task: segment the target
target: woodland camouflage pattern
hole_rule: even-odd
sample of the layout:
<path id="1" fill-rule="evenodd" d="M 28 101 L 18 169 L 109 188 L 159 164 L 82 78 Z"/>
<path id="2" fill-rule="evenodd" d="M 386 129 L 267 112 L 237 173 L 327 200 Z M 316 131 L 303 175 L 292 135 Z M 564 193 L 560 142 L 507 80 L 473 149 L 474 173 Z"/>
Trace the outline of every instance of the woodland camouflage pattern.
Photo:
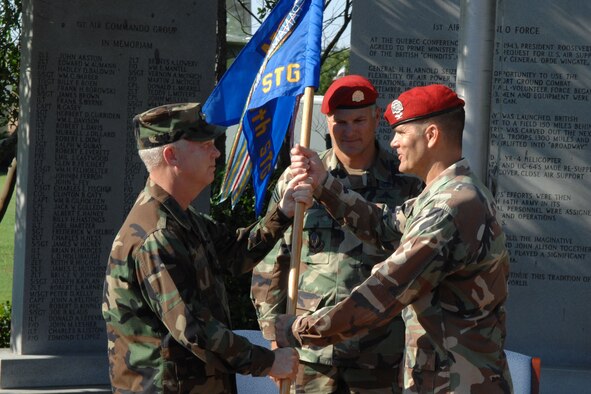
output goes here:
<path id="1" fill-rule="evenodd" d="M 173 198 L 149 179 L 114 241 L 107 268 L 102 309 L 107 328 L 110 375 L 113 391 L 117 393 L 236 393 L 234 373 L 267 375 L 275 358 L 270 350 L 250 344 L 247 340 L 231 331 L 227 297 L 223 277 L 224 272 L 236 275 L 247 272 L 271 250 L 291 221 L 278 211 L 269 212 L 259 223 L 235 232 L 190 208 L 184 212 Z"/>
<path id="2" fill-rule="evenodd" d="M 361 283 L 369 276 L 374 265 L 382 261 L 394 251 L 398 245 L 401 235 L 398 231 L 390 234 L 387 252 L 361 241 L 330 217 L 322 205 L 316 202 L 305 214 L 302 238 L 302 260 L 300 267 L 297 314 L 309 313 L 326 306 L 331 306 L 344 299 L 350 294 L 353 288 Z M 404 326 L 401 316 L 396 316 L 389 324 L 373 330 L 366 335 L 324 347 L 311 345 L 299 349 L 300 360 L 308 362 L 334 366 L 370 369 L 378 368 L 382 369 L 397 368 L 389 373 L 395 377 L 402 358 L 404 343 Z M 397 170 L 399 161 L 379 147 L 374 165 L 367 171 L 361 170 L 353 174 L 348 174 L 331 149 L 320 154 L 325 167 L 347 187 L 358 192 L 368 200 L 394 207 L 419 194 L 423 183 L 417 178 L 400 174 Z M 290 229 L 275 248 L 253 271 L 252 296 L 264 337 L 270 340 L 275 340 L 274 318 L 281 313 L 285 313 L 292 235 Z M 279 180 L 272 198 L 273 204 L 278 202 L 287 184 L 285 172 Z M 366 381 L 372 380 L 371 372 L 366 370 Z"/>
<path id="3" fill-rule="evenodd" d="M 506 334 L 504 304 L 506 300 L 509 263 L 504 234 L 496 217 L 496 208 L 491 194 L 470 170 L 466 160 L 461 160 L 444 171 L 415 199 L 407 202 L 403 207 L 406 220 L 400 246 L 370 278 L 352 292 L 350 297 L 331 308 L 320 310 L 311 316 L 298 317 L 291 328 L 294 317 L 282 315 L 277 322 L 277 339 L 280 346 L 296 340 L 304 344 L 324 345 L 338 342 L 356 335 L 362 335 L 388 322 L 401 311 L 406 327 L 404 393 L 512 393 L 512 384 L 503 348 Z M 370 207 L 355 193 L 343 188 L 329 176 L 324 186 L 316 189 L 315 194 L 339 220 L 362 238 L 379 244 L 381 227 L 377 225 L 384 213 L 380 208 Z M 403 225 L 394 219 L 388 225 Z"/>

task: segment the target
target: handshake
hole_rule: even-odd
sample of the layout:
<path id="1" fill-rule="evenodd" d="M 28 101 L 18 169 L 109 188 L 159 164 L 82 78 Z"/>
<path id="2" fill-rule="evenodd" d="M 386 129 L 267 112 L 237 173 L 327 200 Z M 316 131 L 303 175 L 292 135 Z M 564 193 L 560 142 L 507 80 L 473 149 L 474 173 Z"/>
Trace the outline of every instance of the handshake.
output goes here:
<path id="1" fill-rule="evenodd" d="M 273 350 L 275 357 L 273 364 L 269 373 L 270 377 L 277 382 L 277 380 L 286 379 L 294 380 L 296 376 L 298 368 L 299 358 L 297 351 L 293 348 L 285 347 L 287 348 L 278 348 Z"/>

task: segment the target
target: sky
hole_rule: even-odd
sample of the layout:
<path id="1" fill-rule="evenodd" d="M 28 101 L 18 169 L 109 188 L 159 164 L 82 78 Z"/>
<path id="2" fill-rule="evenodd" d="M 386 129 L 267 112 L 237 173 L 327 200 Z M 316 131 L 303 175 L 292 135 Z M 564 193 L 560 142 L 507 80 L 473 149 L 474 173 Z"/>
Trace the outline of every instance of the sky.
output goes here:
<path id="1" fill-rule="evenodd" d="M 325 20 L 329 18 L 332 15 L 337 15 L 341 12 L 344 7 L 345 0 L 333 0 L 330 5 L 325 12 Z M 345 47 L 350 47 L 350 32 L 351 30 L 350 23 L 345 32 L 339 41 L 338 47 L 342 48 Z M 336 24 L 333 24 L 326 28 L 325 33 L 325 37 L 323 37 L 323 46 L 326 39 L 326 37 L 336 34 L 340 26 Z M 258 8 L 262 6 L 262 0 L 251 0 L 252 8 L 254 14 Z M 259 25 L 254 19 L 253 21 L 252 32 L 255 32 Z"/>

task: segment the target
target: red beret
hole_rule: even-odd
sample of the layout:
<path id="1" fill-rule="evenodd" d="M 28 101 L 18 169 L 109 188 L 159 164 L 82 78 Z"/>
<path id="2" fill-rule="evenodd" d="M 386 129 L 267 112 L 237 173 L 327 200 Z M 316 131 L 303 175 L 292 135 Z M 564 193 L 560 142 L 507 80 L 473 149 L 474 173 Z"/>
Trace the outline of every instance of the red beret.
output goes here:
<path id="1" fill-rule="evenodd" d="M 426 86 L 416 87 L 404 92 L 385 109 L 384 117 L 392 127 L 405 123 L 442 114 L 465 105 L 464 100 L 460 99 L 455 92 L 446 86 L 437 84 Z"/>
<path id="2" fill-rule="evenodd" d="M 328 114 L 339 108 L 344 109 L 349 109 L 366 107 L 375 103 L 378 96 L 378 93 L 372 83 L 367 79 L 359 75 L 348 75 L 338 79 L 332 83 L 324 95 L 321 110 L 322 114 Z"/>

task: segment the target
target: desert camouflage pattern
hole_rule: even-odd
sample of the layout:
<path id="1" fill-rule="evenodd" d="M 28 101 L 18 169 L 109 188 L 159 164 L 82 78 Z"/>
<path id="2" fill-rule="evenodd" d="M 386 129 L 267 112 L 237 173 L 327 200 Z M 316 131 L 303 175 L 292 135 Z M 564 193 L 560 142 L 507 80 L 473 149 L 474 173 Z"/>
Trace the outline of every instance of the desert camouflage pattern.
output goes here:
<path id="1" fill-rule="evenodd" d="M 203 214 L 198 213 L 191 207 L 185 212 L 173 198 L 149 179 L 114 241 L 106 273 L 102 311 L 107 327 L 109 366 L 113 392 L 120 393 L 236 393 L 234 373 L 266 375 L 272 366 L 274 355 L 270 350 L 254 345 L 231 331 L 227 295 L 222 274 L 238 275 L 247 272 L 271 250 L 291 221 L 278 211 L 269 212 L 259 223 L 238 231 L 233 231 Z"/>
<path id="2" fill-rule="evenodd" d="M 512 384 L 503 348 L 506 334 L 504 304 L 506 300 L 509 263 L 503 231 L 496 217 L 496 208 L 492 195 L 470 170 L 466 160 L 461 160 L 444 171 L 415 199 L 407 201 L 403 206 L 406 222 L 400 246 L 373 275 L 351 293 L 350 297 L 333 307 L 317 311 L 314 315 L 298 317 L 291 328 L 293 317 L 281 316 L 277 323 L 277 342 L 283 346 L 295 339 L 304 344 L 325 345 L 368 333 L 387 323 L 401 311 L 406 325 L 406 338 L 403 393 L 512 393 Z M 342 212 L 342 222 L 366 240 L 379 243 L 380 227 L 372 227 L 384 213 L 381 207 L 370 208 L 359 195 L 343 187 L 330 176 L 326 183 L 314 194 L 326 204 L 329 212 Z M 373 211 L 372 218 L 366 217 Z"/>
<path id="3" fill-rule="evenodd" d="M 354 287 L 360 284 L 369 276 L 374 265 L 382 261 L 394 251 L 398 245 L 401 233 L 396 231 L 388 232 L 387 251 L 362 242 L 349 231 L 343 228 L 329 215 L 321 204 L 316 203 L 305 213 L 302 240 L 302 258 L 300 269 L 297 309 L 297 314 L 311 313 L 322 307 L 334 305 L 348 296 Z M 339 367 L 374 369 L 397 368 L 390 372 L 390 379 L 396 382 L 404 345 L 404 325 L 400 316 L 362 337 L 354 338 L 335 345 L 322 346 L 308 345 L 299 350 L 301 361 Z M 338 179 L 350 189 L 356 191 L 369 200 L 394 207 L 419 194 L 423 183 L 418 178 L 399 174 L 398 163 L 394 157 L 380 148 L 374 164 L 370 169 L 348 173 L 331 149 L 320 154 L 325 167 Z M 277 314 L 285 313 L 292 233 L 288 230 L 272 252 L 254 269 L 251 294 L 264 336 L 270 340 L 275 340 L 274 321 Z M 276 204 L 285 190 L 287 184 L 285 172 L 280 178 L 271 201 Z M 376 382 L 370 371 L 366 371 L 365 376 L 368 386 L 374 386 Z"/>

